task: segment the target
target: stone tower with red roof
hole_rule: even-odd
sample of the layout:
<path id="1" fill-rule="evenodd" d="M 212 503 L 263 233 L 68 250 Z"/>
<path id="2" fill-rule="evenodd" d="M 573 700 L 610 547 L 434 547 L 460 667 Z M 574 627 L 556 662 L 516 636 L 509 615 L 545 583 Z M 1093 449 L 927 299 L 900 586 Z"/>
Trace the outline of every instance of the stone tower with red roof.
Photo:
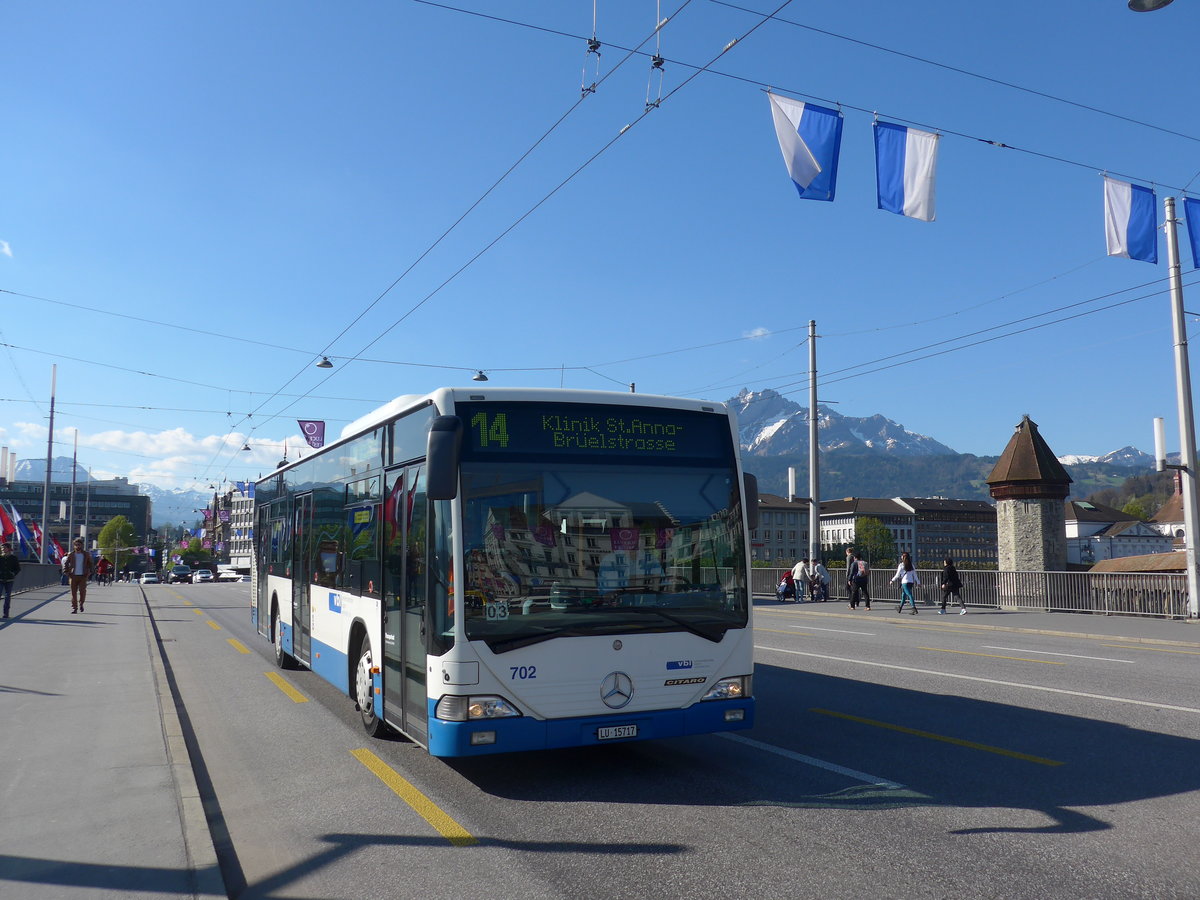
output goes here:
<path id="1" fill-rule="evenodd" d="M 1002 571 L 1061 571 L 1066 569 L 1067 550 L 1066 544 L 1065 503 L 1072 480 L 1040 434 L 1037 425 L 1025 414 L 986 482 L 997 505 L 998 568 Z"/>

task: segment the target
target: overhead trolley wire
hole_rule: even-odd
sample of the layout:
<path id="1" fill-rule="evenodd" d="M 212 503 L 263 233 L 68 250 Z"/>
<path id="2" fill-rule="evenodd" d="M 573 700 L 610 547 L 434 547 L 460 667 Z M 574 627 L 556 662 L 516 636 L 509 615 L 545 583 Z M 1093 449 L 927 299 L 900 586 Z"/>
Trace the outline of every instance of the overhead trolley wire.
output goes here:
<path id="1" fill-rule="evenodd" d="M 344 335 L 369 312 L 380 303 L 378 302 L 384 299 L 384 296 L 388 295 L 403 279 L 426 257 L 456 228 L 468 216 L 501 184 L 529 156 L 535 150 L 553 133 L 556 128 L 564 122 L 580 105 L 587 98 L 588 94 L 594 94 L 595 90 L 601 84 L 605 82 L 608 78 L 628 61 L 633 58 L 639 48 L 657 34 L 659 30 L 659 26 L 655 26 L 655 29 L 638 44 L 636 48 L 630 50 L 625 54 L 624 58 L 601 78 L 593 86 L 593 91 L 583 91 L 581 96 L 568 108 L 548 130 L 530 146 L 516 161 L 494 182 L 472 205 L 468 206 L 467 210 L 461 215 L 445 229 L 443 233 L 438 236 L 437 240 L 434 240 L 431 245 L 425 248 L 425 251 L 422 251 L 419 257 L 413 260 L 403 272 L 387 287 L 363 310 L 344 328 L 328 343 L 325 344 L 325 347 L 319 355 L 325 355 L 332 346 Z M 543 203 L 557 192 L 557 186 L 552 192 L 545 197 L 537 204 L 525 214 L 515 222 L 494 240 L 472 258 L 452 275 L 441 284 L 423 299 L 405 313 L 387 328 L 359 350 L 359 352 L 348 358 L 344 355 L 342 359 L 352 361 L 358 359 L 361 354 L 372 347 L 383 337 L 389 332 L 394 329 L 415 312 L 442 289 L 471 265 L 480 257 L 494 246 L 501 239 L 519 224 L 529 215 Z M 281 386 L 280 391 L 284 388 L 293 383 L 295 379 L 300 377 L 307 369 L 307 365 L 291 377 Z M 270 421 L 273 419 L 280 418 L 281 415 L 294 406 L 294 402 L 289 404 L 277 413 L 269 416 L 262 421 Z M 674 13 L 675 17 L 686 8 L 692 4 L 692 0 L 684 0 L 683 4 Z M 253 412 L 257 413 L 265 407 L 274 397 L 270 397 L 266 400 Z M 330 372 L 323 380 L 327 380 L 335 376 L 336 372 Z M 582 167 L 568 177 L 568 181 L 584 168 Z M 257 430 L 257 426 L 251 429 L 251 433 Z M 584 163 L 585 168 L 590 161 L 589 159 L 588 163 Z M 430 4 L 431 6 L 437 4 Z M 565 185 L 566 181 L 562 183 Z"/>

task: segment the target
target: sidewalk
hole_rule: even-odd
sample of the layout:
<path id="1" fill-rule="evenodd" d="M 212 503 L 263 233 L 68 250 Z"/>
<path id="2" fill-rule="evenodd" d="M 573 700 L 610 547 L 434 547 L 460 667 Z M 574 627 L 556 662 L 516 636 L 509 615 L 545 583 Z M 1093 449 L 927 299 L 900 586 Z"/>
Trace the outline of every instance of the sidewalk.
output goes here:
<path id="1" fill-rule="evenodd" d="M 957 609 L 948 607 L 946 616 L 938 615 L 940 600 L 936 605 L 924 605 L 918 600 L 918 617 L 922 622 L 962 627 L 1086 638 L 1114 639 L 1132 642 L 1200 647 L 1200 620 L 1173 620 L 1128 616 L 1010 610 L 968 606 L 968 615 L 960 616 Z M 832 599 L 823 603 L 781 603 L 772 597 L 756 596 L 754 604 L 756 612 L 783 609 L 819 614 L 824 617 L 857 619 L 870 618 L 910 625 L 913 618 L 906 609 L 903 615 L 896 615 L 898 600 L 889 598 L 873 600 L 873 610 L 868 612 L 862 605 L 856 610 L 849 609 L 846 599 Z"/>
<path id="2" fill-rule="evenodd" d="M 218 898 L 226 895 L 141 586 L 125 584 L 102 587 L 92 584 L 84 612 L 72 615 L 68 589 L 54 585 L 13 595 L 10 619 L 0 621 L 0 896 L 36 900 L 127 897 Z"/>

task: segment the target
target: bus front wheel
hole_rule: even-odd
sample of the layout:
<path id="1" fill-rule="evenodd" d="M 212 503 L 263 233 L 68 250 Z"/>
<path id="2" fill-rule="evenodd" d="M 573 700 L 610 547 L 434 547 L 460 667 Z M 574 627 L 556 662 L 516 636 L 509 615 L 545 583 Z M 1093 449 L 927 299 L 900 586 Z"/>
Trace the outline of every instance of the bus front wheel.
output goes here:
<path id="1" fill-rule="evenodd" d="M 380 718 L 375 715 L 373 699 L 374 692 L 373 665 L 373 656 L 369 638 L 364 636 L 359 660 L 356 671 L 355 686 L 355 698 L 364 728 L 371 737 L 380 737 L 385 733 L 386 727 Z"/>

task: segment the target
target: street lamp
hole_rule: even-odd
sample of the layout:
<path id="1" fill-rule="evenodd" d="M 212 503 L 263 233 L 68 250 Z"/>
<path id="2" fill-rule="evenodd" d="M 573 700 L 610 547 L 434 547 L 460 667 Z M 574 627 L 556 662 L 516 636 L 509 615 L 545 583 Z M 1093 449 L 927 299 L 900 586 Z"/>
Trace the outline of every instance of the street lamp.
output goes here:
<path id="1" fill-rule="evenodd" d="M 1174 0 L 1128 0 L 1128 8 L 1133 11 L 1138 12 L 1146 12 L 1159 10 L 1170 4 Z"/>

